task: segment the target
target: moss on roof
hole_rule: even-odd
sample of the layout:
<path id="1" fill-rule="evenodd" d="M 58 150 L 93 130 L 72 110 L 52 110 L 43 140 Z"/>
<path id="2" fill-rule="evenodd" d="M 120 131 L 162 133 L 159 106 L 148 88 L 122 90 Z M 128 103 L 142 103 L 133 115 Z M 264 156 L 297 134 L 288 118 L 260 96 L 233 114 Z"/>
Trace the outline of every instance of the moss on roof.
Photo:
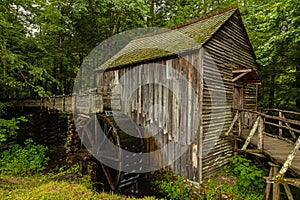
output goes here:
<path id="1" fill-rule="evenodd" d="M 190 23 L 186 25 L 181 26 L 172 30 L 167 30 L 157 33 L 158 34 L 147 35 L 143 37 L 137 38 L 131 41 L 120 51 L 110 59 L 95 70 L 110 69 L 123 66 L 147 61 L 179 54 L 189 51 L 193 50 L 200 49 L 202 45 L 206 43 L 214 34 L 237 10 L 236 8 L 224 12 L 205 19 L 201 19 L 195 22 Z"/>

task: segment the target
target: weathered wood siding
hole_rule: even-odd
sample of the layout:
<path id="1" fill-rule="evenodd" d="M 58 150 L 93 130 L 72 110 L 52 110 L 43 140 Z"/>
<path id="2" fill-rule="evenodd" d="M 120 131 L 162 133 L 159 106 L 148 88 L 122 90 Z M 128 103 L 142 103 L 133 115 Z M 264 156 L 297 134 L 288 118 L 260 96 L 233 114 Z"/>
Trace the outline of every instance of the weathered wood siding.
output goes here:
<path id="1" fill-rule="evenodd" d="M 216 99 L 218 106 L 212 106 L 211 97 L 204 95 L 209 93 L 209 87 L 204 87 L 203 117 L 204 121 L 203 160 L 203 176 L 204 178 L 215 172 L 227 163 L 228 158 L 232 155 L 232 142 L 222 139 L 218 139 L 219 135 L 227 130 L 232 120 L 231 108 L 233 99 L 233 84 L 231 80 L 233 77 L 232 70 L 242 68 L 255 68 L 256 64 L 251 45 L 248 40 L 244 27 L 239 18 L 240 17 L 236 12 L 211 39 L 209 42 L 204 45 L 205 50 L 203 59 L 204 79 L 205 83 L 210 85 L 210 90 L 226 96 L 226 102 L 219 101 Z M 244 108 L 251 109 L 256 109 L 256 85 L 246 85 L 244 91 Z M 219 72 L 222 77 L 224 85 L 224 90 L 220 91 L 221 84 L 217 78 Z M 226 116 L 224 124 L 218 118 L 221 116 Z M 209 129 L 209 125 L 213 122 L 214 128 Z M 213 112 L 220 114 L 218 115 L 208 115 Z M 204 152 L 207 148 L 209 152 Z M 210 148 L 214 145 L 213 149 Z"/>
<path id="2" fill-rule="evenodd" d="M 218 170 L 226 164 L 233 151 L 233 142 L 218 138 L 221 134 L 227 131 L 232 120 L 233 86 L 232 81 L 233 77 L 232 70 L 242 68 L 255 68 L 256 64 L 254 54 L 237 11 L 212 37 L 199 51 L 195 51 L 181 57 L 168 58 L 149 63 L 134 65 L 108 71 L 98 76 L 98 88 L 100 92 L 107 94 L 107 99 L 116 99 L 112 102 L 114 108 L 120 110 L 133 118 L 137 124 L 145 128 L 145 134 L 155 131 L 156 135 L 149 139 L 147 145 L 148 152 L 159 149 L 174 141 L 173 146 L 169 146 L 163 154 L 158 155 L 151 161 L 155 165 L 161 165 L 167 161 L 169 155 L 177 155 L 181 148 L 174 145 L 183 142 L 190 146 L 184 154 L 170 166 L 173 171 L 190 179 L 197 180 L 207 177 Z M 256 85 L 246 85 L 245 90 L 244 108 L 256 109 Z M 181 82 L 183 77 L 192 85 L 191 89 Z M 108 101 L 104 109 L 111 109 Z M 117 99 L 125 100 L 118 104 Z M 107 102 L 104 96 L 102 101 Z M 192 137 L 196 131 L 196 137 Z"/>
<path id="3" fill-rule="evenodd" d="M 148 140 L 148 151 L 153 151 L 168 146 L 163 154 L 157 154 L 154 160 L 151 161 L 153 165 L 162 165 L 173 157 L 169 155 L 178 155 L 182 149 L 179 149 L 174 145 L 185 144 L 189 147 L 181 157 L 173 163 L 170 167 L 174 172 L 185 176 L 190 179 L 196 180 L 198 164 L 197 155 L 197 147 L 198 141 L 197 134 L 199 118 L 199 101 L 201 76 L 197 70 L 200 66 L 199 62 L 198 51 L 196 53 L 171 59 L 158 61 L 153 63 L 142 64 L 135 66 L 131 66 L 115 70 L 108 71 L 98 77 L 99 92 L 103 92 L 107 94 L 111 93 L 115 95 L 119 90 L 121 102 L 120 110 L 124 113 L 132 117 L 137 124 L 145 128 L 146 134 L 156 134 L 153 138 Z M 185 80 L 188 84 L 184 84 Z M 112 107 L 113 109 L 118 107 Z"/>

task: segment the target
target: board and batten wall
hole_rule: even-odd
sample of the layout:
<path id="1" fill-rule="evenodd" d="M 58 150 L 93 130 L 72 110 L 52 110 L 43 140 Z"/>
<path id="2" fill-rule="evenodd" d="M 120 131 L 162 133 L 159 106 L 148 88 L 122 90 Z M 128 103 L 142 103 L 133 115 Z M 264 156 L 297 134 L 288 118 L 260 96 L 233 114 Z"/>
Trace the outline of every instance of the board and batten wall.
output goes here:
<path id="1" fill-rule="evenodd" d="M 155 158 L 152 162 L 153 165 L 162 165 L 169 164 L 170 169 L 175 173 L 180 174 L 192 180 L 198 180 L 198 167 L 199 163 L 198 156 L 198 130 L 201 113 L 199 105 L 200 104 L 201 88 L 202 81 L 201 77 L 199 51 L 193 53 L 162 60 L 158 60 L 154 62 L 125 67 L 114 70 L 109 70 L 99 74 L 97 80 L 100 93 L 112 93 L 115 97 L 119 91 L 121 100 L 120 107 L 111 108 L 114 110 L 119 110 L 129 116 L 139 125 L 144 128 L 146 135 L 155 135 L 146 141 L 148 151 L 153 151 L 163 147 L 167 147 L 162 154 L 157 154 Z M 187 149 L 181 149 L 179 144 L 188 145 Z M 174 157 L 180 157 L 174 162 L 168 161 Z M 178 154 L 183 151 L 182 157 Z"/>

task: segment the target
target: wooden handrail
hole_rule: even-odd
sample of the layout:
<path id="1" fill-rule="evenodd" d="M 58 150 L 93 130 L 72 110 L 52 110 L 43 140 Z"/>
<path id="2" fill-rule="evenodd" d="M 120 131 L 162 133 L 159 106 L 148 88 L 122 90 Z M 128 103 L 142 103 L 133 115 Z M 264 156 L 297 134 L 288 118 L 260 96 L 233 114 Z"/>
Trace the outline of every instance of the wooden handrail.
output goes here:
<path id="1" fill-rule="evenodd" d="M 300 147 L 300 135 L 299 137 L 295 143 L 294 146 L 293 150 L 292 150 L 287 159 L 283 165 L 279 172 L 275 177 L 275 179 L 277 179 L 282 178 L 290 166 Z"/>
<path id="2" fill-rule="evenodd" d="M 300 125 L 300 121 L 296 120 L 287 119 L 282 117 L 273 116 L 263 113 L 259 113 L 261 112 L 251 110 L 243 109 L 237 109 L 235 110 L 239 110 L 244 112 L 253 113 L 263 117 L 266 118 L 270 119 L 279 120 L 283 122 L 285 122 L 296 125 Z"/>
<path id="3" fill-rule="evenodd" d="M 291 111 L 276 109 L 268 109 L 265 111 L 273 111 L 285 113 L 291 114 L 300 115 L 300 113 L 299 112 Z"/>

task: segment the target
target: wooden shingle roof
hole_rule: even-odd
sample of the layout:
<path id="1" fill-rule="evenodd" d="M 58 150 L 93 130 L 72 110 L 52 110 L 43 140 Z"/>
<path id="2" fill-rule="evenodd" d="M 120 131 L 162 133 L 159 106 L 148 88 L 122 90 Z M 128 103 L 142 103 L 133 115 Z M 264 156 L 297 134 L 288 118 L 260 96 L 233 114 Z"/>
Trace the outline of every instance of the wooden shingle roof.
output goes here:
<path id="1" fill-rule="evenodd" d="M 100 70 L 111 69 L 128 65 L 132 65 L 138 63 L 145 62 L 153 60 L 183 53 L 201 48 L 203 44 L 205 44 L 220 28 L 237 10 L 236 8 L 213 16 L 208 18 L 198 20 L 189 24 L 181 26 L 172 30 L 167 30 L 151 35 L 147 35 L 143 37 L 137 38 L 131 41 L 122 49 L 114 56 L 99 67 L 95 70 Z"/>

